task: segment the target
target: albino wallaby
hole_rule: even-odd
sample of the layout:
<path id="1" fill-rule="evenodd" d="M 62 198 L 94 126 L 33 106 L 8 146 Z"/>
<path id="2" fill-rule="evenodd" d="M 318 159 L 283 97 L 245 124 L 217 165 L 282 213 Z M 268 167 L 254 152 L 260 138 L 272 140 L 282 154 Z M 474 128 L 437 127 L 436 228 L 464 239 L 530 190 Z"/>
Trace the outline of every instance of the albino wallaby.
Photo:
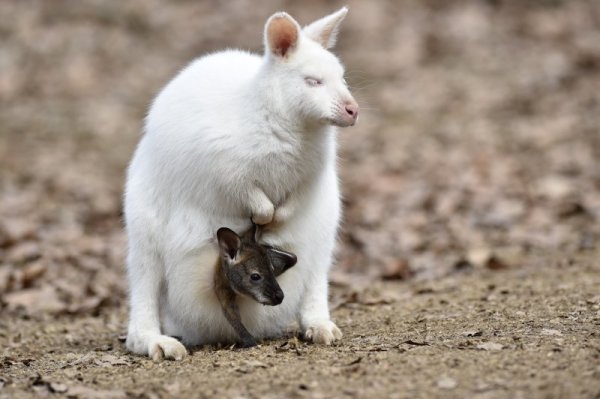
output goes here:
<path id="1" fill-rule="evenodd" d="M 235 232 L 248 230 L 250 216 L 258 224 L 275 223 L 262 239 L 265 243 L 290 250 L 298 256 L 298 264 L 277 279 L 286 296 L 280 306 L 268 307 L 242 297 L 238 304 L 248 330 L 257 338 L 278 337 L 292 324 L 299 324 L 305 338 L 316 343 L 329 344 L 343 335 L 329 318 L 327 273 L 330 268 L 341 212 L 336 161 L 336 127 L 354 126 L 358 115 L 358 106 L 347 88 L 341 63 L 328 49 L 334 46 L 340 24 L 348 10 L 343 8 L 302 28 L 290 15 L 279 11 L 267 20 L 264 31 L 264 52 L 263 56 L 236 50 L 228 50 L 201 57 L 182 70 L 156 97 L 147 116 L 144 135 L 137 148 L 128 171 L 124 208 L 129 245 L 127 264 L 130 287 L 130 315 L 127 346 L 131 351 L 155 358 L 182 359 L 187 353 L 185 346 L 237 340 L 236 335 L 223 314 L 213 288 L 214 260 L 219 254 L 215 235 L 220 226 L 230 226 Z M 183 343 L 169 336 L 180 336 Z"/>
<path id="2" fill-rule="evenodd" d="M 296 264 L 297 260 L 295 255 L 280 249 L 258 243 L 260 229 L 254 224 L 253 227 L 241 237 L 228 228 L 220 228 L 217 232 L 217 237 L 220 249 L 220 256 L 216 264 L 214 281 L 216 295 L 222 307 L 223 313 L 240 338 L 241 347 L 250 347 L 256 345 L 256 340 L 243 324 L 236 299 L 238 295 L 245 295 L 264 305 L 277 306 L 284 300 L 284 294 L 276 280 L 277 277 Z"/>

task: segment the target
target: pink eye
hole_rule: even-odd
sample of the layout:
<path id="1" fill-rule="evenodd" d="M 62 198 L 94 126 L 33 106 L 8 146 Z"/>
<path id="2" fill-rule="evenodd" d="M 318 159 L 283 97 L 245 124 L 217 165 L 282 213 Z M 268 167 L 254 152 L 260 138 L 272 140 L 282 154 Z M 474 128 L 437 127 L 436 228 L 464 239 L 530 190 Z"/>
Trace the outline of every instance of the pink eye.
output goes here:
<path id="1" fill-rule="evenodd" d="M 320 79 L 312 77 L 306 77 L 305 80 L 306 84 L 312 87 L 319 86 L 323 84 L 323 81 Z"/>

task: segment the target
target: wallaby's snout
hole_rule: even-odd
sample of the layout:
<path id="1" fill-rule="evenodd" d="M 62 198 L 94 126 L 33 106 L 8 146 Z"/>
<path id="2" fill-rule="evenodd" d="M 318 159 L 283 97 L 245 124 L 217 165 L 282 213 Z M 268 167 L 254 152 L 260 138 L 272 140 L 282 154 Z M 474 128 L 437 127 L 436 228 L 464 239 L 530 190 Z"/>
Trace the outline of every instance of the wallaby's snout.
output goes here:
<path id="1" fill-rule="evenodd" d="M 357 103 L 355 101 L 351 101 L 346 103 L 345 108 L 347 115 L 352 120 L 351 125 L 355 125 L 354 124 L 358 118 L 359 107 Z"/>
<path id="2" fill-rule="evenodd" d="M 344 127 L 353 126 L 356 122 L 358 118 L 359 109 L 358 105 L 354 99 L 349 99 L 351 100 L 347 100 L 337 107 L 336 114 L 333 119 L 334 124 L 340 127 Z"/>

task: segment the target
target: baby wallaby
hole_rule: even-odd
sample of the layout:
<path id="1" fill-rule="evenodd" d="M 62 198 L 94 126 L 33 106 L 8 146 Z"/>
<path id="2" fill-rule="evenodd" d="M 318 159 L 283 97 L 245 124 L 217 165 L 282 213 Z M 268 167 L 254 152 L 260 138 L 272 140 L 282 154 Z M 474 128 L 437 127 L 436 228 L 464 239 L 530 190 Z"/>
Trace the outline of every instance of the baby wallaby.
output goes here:
<path id="1" fill-rule="evenodd" d="M 250 347 L 256 345 L 256 340 L 243 324 L 236 299 L 238 295 L 245 295 L 264 305 L 277 306 L 284 300 L 284 294 L 277 281 L 277 277 L 296 264 L 298 258 L 293 254 L 268 245 L 258 243 L 260 230 L 255 224 L 251 229 L 241 236 L 229 229 L 224 227 L 219 229 L 217 233 L 220 255 L 217 261 L 214 282 L 215 292 L 222 308 L 223 314 L 239 336 L 241 347 Z"/>

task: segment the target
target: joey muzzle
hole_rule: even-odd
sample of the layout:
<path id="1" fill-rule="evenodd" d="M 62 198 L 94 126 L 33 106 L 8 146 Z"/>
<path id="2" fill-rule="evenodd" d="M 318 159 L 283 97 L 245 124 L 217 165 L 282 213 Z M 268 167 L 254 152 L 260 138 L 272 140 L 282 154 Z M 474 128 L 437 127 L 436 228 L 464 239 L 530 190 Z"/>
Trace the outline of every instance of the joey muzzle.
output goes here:
<path id="1" fill-rule="evenodd" d="M 277 287 L 265 293 L 268 300 L 268 302 L 262 304 L 273 306 L 275 306 L 281 304 L 284 298 L 284 294 L 282 290 L 278 285 Z"/>

